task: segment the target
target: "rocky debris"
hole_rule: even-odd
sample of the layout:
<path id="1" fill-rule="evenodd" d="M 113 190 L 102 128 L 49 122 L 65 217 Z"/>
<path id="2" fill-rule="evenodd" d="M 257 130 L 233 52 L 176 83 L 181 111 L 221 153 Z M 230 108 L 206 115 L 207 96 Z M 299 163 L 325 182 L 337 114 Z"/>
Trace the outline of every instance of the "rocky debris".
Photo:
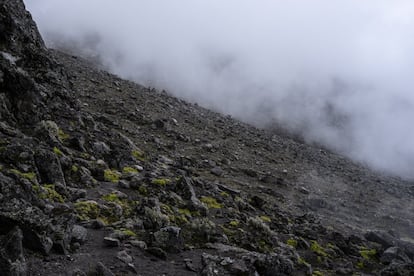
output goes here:
<path id="1" fill-rule="evenodd" d="M 119 239 L 109 237 L 105 237 L 104 240 L 104 244 L 109 247 L 119 247 L 120 245 L 121 244 Z"/>
<path id="2" fill-rule="evenodd" d="M 95 275 L 98 276 L 114 276 L 116 275 L 102 263 L 100 262 L 98 262 L 95 269 L 96 273 Z"/>
<path id="3" fill-rule="evenodd" d="M 393 261 L 397 262 L 408 263 L 411 261 L 410 259 L 401 248 L 397 247 L 389 247 L 389 248 L 385 250 L 381 256 L 380 261 L 385 264 L 389 264 L 393 262 Z"/>
<path id="4" fill-rule="evenodd" d="M 397 199 L 382 191 L 383 183 L 392 186 L 400 201 L 412 202 L 412 196 L 405 192 L 405 182 L 377 175 L 332 154 L 321 154 L 319 149 L 276 136 L 159 92 L 117 78 L 105 72 L 93 68 L 82 59 L 46 49 L 36 28 L 21 0 L 2 0 L 0 4 L 0 261 L 0 275 L 44 275 L 48 274 L 97 275 L 159 274 L 188 275 L 345 275 L 359 274 L 409 275 L 414 253 L 413 244 L 386 231 L 369 231 L 364 237 L 365 226 L 378 223 L 377 208 L 378 198 Z M 410 213 L 399 209 L 393 214 L 406 233 L 413 229 L 409 221 Z M 369 210 L 369 215 L 361 216 L 357 210 Z"/>
<path id="5" fill-rule="evenodd" d="M 23 245 L 23 234 L 21 230 L 17 227 L 15 227 L 6 235 L 2 238 L 1 242 L 0 255 L 0 275 L 7 275 L 20 276 L 27 275 L 27 267 L 26 260 L 24 256 Z"/>
<path id="6" fill-rule="evenodd" d="M 71 237 L 71 241 L 72 243 L 77 242 L 81 244 L 85 243 L 87 241 L 87 237 L 88 233 L 87 229 L 82 226 L 78 225 L 74 225 L 72 229 Z"/>
<path id="7" fill-rule="evenodd" d="M 180 252 L 184 247 L 184 242 L 181 234 L 181 230 L 179 227 L 167 226 L 169 227 L 162 228 L 158 231 L 154 233 L 154 240 L 153 244 L 155 247 L 159 247 L 164 249 L 169 252 L 176 253 Z"/>

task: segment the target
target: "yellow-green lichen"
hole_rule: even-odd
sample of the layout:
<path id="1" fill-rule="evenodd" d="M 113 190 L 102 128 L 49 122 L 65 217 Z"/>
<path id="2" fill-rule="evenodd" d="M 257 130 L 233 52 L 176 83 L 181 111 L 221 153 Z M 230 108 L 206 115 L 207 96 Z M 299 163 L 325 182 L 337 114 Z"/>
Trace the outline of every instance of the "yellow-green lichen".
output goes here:
<path id="1" fill-rule="evenodd" d="M 137 236 L 136 233 L 129 229 L 123 229 L 121 230 L 123 234 L 129 237 L 133 237 Z"/>
<path id="2" fill-rule="evenodd" d="M 219 193 L 221 194 L 220 195 L 223 197 L 229 197 L 229 194 L 227 192 L 223 191 Z"/>
<path id="3" fill-rule="evenodd" d="M 87 152 L 82 152 L 81 154 L 80 152 L 80 157 L 84 159 L 89 159 L 91 157 L 90 154 L 86 153 Z"/>
<path id="4" fill-rule="evenodd" d="M 138 191 L 140 194 L 145 196 L 148 195 L 148 190 L 146 186 L 144 185 L 140 185 L 138 189 Z"/>
<path id="5" fill-rule="evenodd" d="M 364 262 L 363 261 L 359 261 L 356 265 L 357 268 L 362 269 L 364 268 Z"/>
<path id="6" fill-rule="evenodd" d="M 238 220 L 233 220 L 229 222 L 229 225 L 232 227 L 238 227 L 240 223 Z"/>
<path id="7" fill-rule="evenodd" d="M 63 131 L 63 130 L 59 128 L 58 131 L 58 136 L 59 140 L 63 142 L 71 137 Z"/>
<path id="8" fill-rule="evenodd" d="M 54 153 L 59 156 L 63 156 L 63 154 L 61 150 L 59 148 L 55 147 L 54 146 L 53 151 Z"/>
<path id="9" fill-rule="evenodd" d="M 178 209 L 179 214 L 184 215 L 190 217 L 191 217 L 191 211 L 188 209 Z"/>
<path id="10" fill-rule="evenodd" d="M 258 248 L 260 252 L 265 253 L 269 253 L 273 251 L 272 249 L 272 245 L 270 244 L 265 240 L 260 240 L 258 243 Z"/>
<path id="11" fill-rule="evenodd" d="M 269 223 L 271 222 L 271 218 L 267 216 L 263 215 L 261 217 L 260 215 L 260 219 L 264 222 Z"/>
<path id="12" fill-rule="evenodd" d="M 165 186 L 171 182 L 171 180 L 166 178 L 159 178 L 157 179 L 153 179 L 151 182 L 151 183 L 156 185 Z"/>
<path id="13" fill-rule="evenodd" d="M 76 202 L 74 206 L 79 218 L 82 221 L 84 221 L 98 218 L 100 211 L 98 203 L 94 201 L 90 200 L 86 201 Z"/>
<path id="14" fill-rule="evenodd" d="M 34 185 L 33 187 L 34 191 L 38 193 L 40 199 L 47 199 L 57 202 L 63 203 L 64 201 L 64 197 L 55 190 L 55 186 L 52 184 L 42 185 L 44 186 Z"/>
<path id="15" fill-rule="evenodd" d="M 296 248 L 298 244 L 298 241 L 294 239 L 289 239 L 286 241 L 286 245 L 287 244 L 291 246 Z"/>
<path id="16" fill-rule="evenodd" d="M 14 169 L 12 169 L 9 171 L 19 176 L 29 180 L 32 181 L 34 181 L 36 178 L 36 174 L 33 172 L 24 173 L 19 171 L 20 170 Z"/>
<path id="17" fill-rule="evenodd" d="M 138 170 L 132 167 L 124 167 L 122 171 L 124 174 L 134 174 L 138 173 Z"/>
<path id="18" fill-rule="evenodd" d="M 119 180 L 121 176 L 121 174 L 116 170 L 114 170 L 108 169 L 104 171 L 104 179 L 107 181 L 115 183 L 119 182 Z"/>
<path id="19" fill-rule="evenodd" d="M 121 201 L 116 193 L 110 193 L 108 194 L 107 194 L 103 196 L 102 195 L 102 199 L 108 202 L 121 202 Z"/>
<path id="20" fill-rule="evenodd" d="M 208 208 L 213 209 L 219 209 L 223 207 L 222 204 L 218 203 L 216 199 L 212 197 L 208 197 L 204 196 L 202 197 L 201 197 L 200 201 L 207 205 Z"/>
<path id="21" fill-rule="evenodd" d="M 77 173 L 79 171 L 79 167 L 75 165 L 72 165 L 71 170 L 73 173 Z"/>
<path id="22" fill-rule="evenodd" d="M 131 154 L 134 158 L 138 160 L 143 161 L 145 160 L 145 156 L 144 155 L 141 151 L 137 150 L 133 150 L 131 153 Z"/>
<path id="23" fill-rule="evenodd" d="M 311 245 L 310 249 L 318 255 L 321 256 L 326 257 L 328 255 L 325 251 L 323 247 L 316 241 L 311 241 Z"/>
<path id="24" fill-rule="evenodd" d="M 312 276 L 322 276 L 325 275 L 321 272 L 317 270 L 314 270 L 312 274 Z"/>
<path id="25" fill-rule="evenodd" d="M 304 258 L 300 257 L 298 257 L 298 263 L 299 265 L 303 265 L 307 266 L 310 265 Z"/>
<path id="26" fill-rule="evenodd" d="M 368 260 L 372 260 L 377 255 L 377 251 L 374 249 L 363 249 L 359 251 L 360 255 L 365 259 Z"/>

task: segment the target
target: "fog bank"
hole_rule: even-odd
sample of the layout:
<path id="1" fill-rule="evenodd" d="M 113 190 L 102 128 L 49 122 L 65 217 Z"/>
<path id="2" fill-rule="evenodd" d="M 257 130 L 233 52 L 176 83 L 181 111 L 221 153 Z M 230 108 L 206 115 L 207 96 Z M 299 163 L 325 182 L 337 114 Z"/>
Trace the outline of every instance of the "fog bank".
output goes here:
<path id="1" fill-rule="evenodd" d="M 33 15 L 47 44 L 52 47 L 75 49 L 78 54 L 99 59 L 102 64 L 112 72 L 140 83 L 167 90 L 175 95 L 262 127 L 275 122 L 295 132 L 301 133 L 307 142 L 317 142 L 377 169 L 409 178 L 414 178 L 414 91 L 414 1 L 358 0 L 272 0 L 255 1 L 251 0 L 122 0 L 25 0 L 28 9 Z"/>

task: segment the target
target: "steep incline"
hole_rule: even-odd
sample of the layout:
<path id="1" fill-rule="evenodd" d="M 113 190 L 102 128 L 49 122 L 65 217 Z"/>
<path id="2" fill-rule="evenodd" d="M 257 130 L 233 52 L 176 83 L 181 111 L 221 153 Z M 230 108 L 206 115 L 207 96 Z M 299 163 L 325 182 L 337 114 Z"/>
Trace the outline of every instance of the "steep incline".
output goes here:
<path id="1" fill-rule="evenodd" d="M 413 231 L 413 184 L 377 174 L 329 152 L 280 137 L 154 90 L 117 78 L 76 57 L 46 49 L 33 21 L 20 0 L 0 0 L 0 275 L 309 275 L 345 275 L 356 274 L 408 275 L 413 270 L 414 245 L 411 240 Z"/>

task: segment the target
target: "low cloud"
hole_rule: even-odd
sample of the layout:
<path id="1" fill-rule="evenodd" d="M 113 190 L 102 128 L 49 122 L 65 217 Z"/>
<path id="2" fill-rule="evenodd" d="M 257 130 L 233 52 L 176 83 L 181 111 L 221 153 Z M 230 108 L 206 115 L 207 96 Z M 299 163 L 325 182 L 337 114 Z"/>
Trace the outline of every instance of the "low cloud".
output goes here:
<path id="1" fill-rule="evenodd" d="M 37 22 L 41 32 L 49 46 L 70 49 L 81 55 L 96 58 L 109 70 L 123 77 L 148 85 L 168 90 L 175 95 L 260 126 L 266 126 L 276 123 L 303 136 L 307 142 L 317 142 L 377 169 L 409 178 L 414 178 L 414 128 L 411 123 L 414 116 L 414 50 L 414 5 L 413 1 L 301 0 L 284 1 L 222 0 L 169 0 L 122 0 L 25 0 L 26 4 Z"/>

